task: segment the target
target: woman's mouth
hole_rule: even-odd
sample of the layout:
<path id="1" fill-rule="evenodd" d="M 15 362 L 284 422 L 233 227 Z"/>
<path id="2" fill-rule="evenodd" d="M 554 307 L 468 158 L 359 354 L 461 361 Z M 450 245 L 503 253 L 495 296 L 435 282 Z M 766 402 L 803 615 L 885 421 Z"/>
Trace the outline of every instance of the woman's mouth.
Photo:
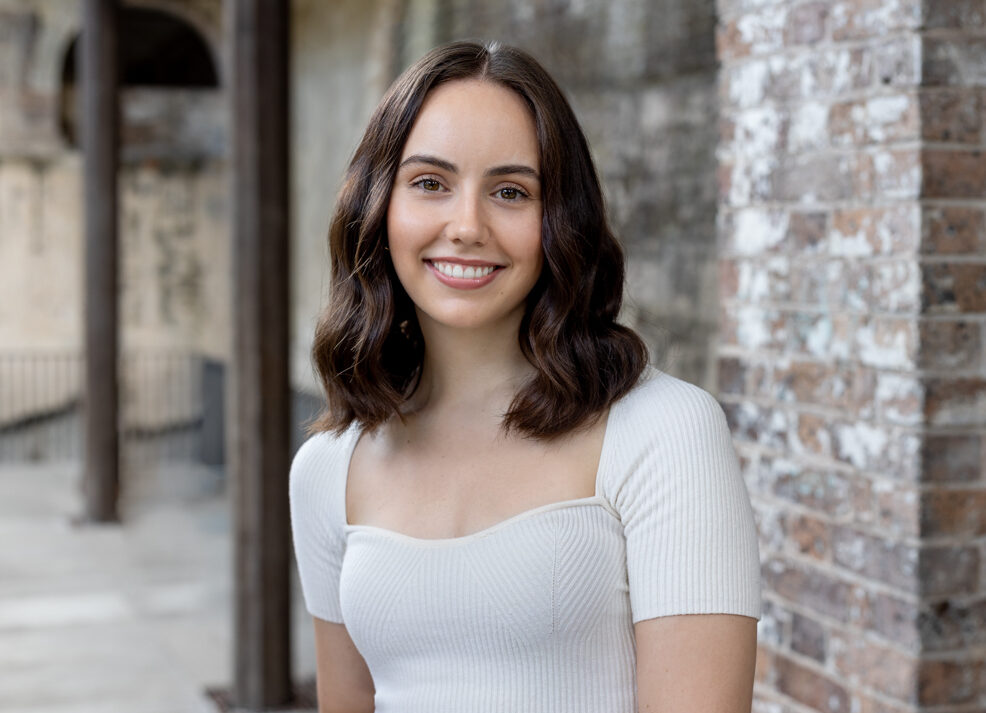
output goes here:
<path id="1" fill-rule="evenodd" d="M 437 279 L 445 285 L 457 289 L 474 289 L 485 286 L 495 279 L 502 266 L 489 263 L 467 264 L 442 260 L 425 260 L 425 264 L 430 268 Z"/>
<path id="2" fill-rule="evenodd" d="M 494 265 L 477 265 L 477 266 L 441 261 L 430 261 L 437 271 L 446 276 L 454 278 L 475 279 L 486 277 L 494 271 L 498 267 Z"/>

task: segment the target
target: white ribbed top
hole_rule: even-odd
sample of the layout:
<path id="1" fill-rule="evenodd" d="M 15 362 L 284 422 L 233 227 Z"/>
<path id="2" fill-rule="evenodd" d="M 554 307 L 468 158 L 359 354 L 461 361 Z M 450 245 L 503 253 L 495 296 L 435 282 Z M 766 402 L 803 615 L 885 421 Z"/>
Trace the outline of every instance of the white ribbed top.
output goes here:
<path id="1" fill-rule="evenodd" d="M 513 711 L 532 713 L 632 713 L 636 711 L 634 622 L 674 614 L 729 613 L 761 618 L 760 567 L 753 513 L 723 412 L 712 394 L 650 367 L 639 384 L 610 409 L 594 496 L 555 503 L 527 511 L 478 532 L 458 538 L 421 539 L 376 527 L 346 523 L 345 492 L 349 461 L 359 435 L 356 425 L 340 437 L 324 433 L 313 436 L 298 451 L 291 468 L 291 510 L 296 553 L 306 605 L 312 616 L 344 624 L 373 676 L 377 713 L 475 713 Z"/>

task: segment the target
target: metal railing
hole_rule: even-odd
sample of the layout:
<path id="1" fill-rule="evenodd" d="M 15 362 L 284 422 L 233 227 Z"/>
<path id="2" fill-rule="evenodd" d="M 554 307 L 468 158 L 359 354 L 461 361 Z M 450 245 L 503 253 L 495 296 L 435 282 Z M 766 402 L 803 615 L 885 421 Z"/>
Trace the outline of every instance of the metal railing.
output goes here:
<path id="1" fill-rule="evenodd" d="M 203 458 L 206 405 L 203 384 L 207 360 L 200 355 L 184 352 L 135 351 L 126 353 L 120 359 L 120 401 L 121 456 L 126 467 L 138 467 L 157 462 L 201 462 Z M 62 352 L 0 352 L 0 462 L 78 460 L 82 457 L 83 379 L 84 360 L 81 354 Z"/>

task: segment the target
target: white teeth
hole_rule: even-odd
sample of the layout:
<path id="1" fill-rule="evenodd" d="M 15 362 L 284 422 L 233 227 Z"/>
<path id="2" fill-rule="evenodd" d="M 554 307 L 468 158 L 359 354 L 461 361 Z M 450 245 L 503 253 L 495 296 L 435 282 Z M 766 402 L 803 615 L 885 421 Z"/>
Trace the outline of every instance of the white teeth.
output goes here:
<path id="1" fill-rule="evenodd" d="M 495 270 L 495 266 L 463 266 L 459 264 L 445 262 L 433 261 L 432 263 L 437 270 L 443 274 L 449 277 L 464 279 L 478 279 L 486 276 L 490 274 Z"/>

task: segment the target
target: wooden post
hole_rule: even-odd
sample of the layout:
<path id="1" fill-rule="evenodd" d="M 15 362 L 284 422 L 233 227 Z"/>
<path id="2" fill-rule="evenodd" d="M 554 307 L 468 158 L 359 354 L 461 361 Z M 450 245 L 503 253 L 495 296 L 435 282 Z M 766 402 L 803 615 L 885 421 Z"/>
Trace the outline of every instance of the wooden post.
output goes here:
<path id="1" fill-rule="evenodd" d="M 118 220 L 117 216 L 118 56 L 117 8 L 115 0 L 84 0 L 81 40 L 81 137 L 84 154 L 85 268 L 85 459 L 83 485 L 85 506 L 84 519 L 93 522 L 118 521 L 119 466 L 118 389 L 117 363 L 118 345 Z"/>
<path id="2" fill-rule="evenodd" d="M 292 696 L 290 677 L 290 569 L 288 487 L 290 457 L 288 351 L 289 324 L 288 263 L 288 42 L 289 0 L 235 0 L 227 6 L 233 37 L 233 185 L 234 345 L 229 427 L 235 530 L 235 660 L 234 705 L 253 711 L 288 703 Z"/>

